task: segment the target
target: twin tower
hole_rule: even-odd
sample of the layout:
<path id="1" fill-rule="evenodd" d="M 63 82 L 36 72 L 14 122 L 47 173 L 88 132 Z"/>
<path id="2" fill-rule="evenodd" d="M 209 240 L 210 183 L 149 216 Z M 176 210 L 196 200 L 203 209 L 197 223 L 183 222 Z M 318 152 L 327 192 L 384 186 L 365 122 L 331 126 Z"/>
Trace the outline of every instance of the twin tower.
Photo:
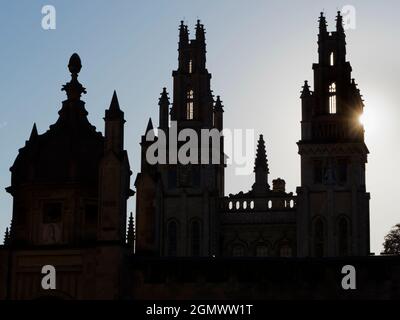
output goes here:
<path id="1" fill-rule="evenodd" d="M 302 137 L 298 144 L 301 161 L 301 185 L 297 190 L 297 197 L 287 193 L 278 186 L 285 182 L 279 179 L 273 181 L 276 188 L 271 190 L 268 181 L 269 170 L 262 135 L 260 139 L 254 169 L 256 181 L 251 191 L 228 197 L 224 197 L 224 164 L 196 165 L 168 164 L 149 166 L 143 156 L 141 172 L 136 180 L 137 194 L 137 253 L 161 256 L 258 256 L 335 256 L 358 255 L 364 256 L 369 254 L 369 196 L 365 187 L 365 167 L 368 151 L 364 141 L 364 129 L 359 119 L 363 111 L 363 101 L 351 74 L 352 69 L 346 58 L 346 43 L 342 17 L 339 11 L 336 20 L 336 31 L 328 33 L 326 20 L 322 13 L 319 20 L 318 50 L 319 60 L 314 66 L 314 90 L 305 82 L 301 95 L 302 107 L 302 118 L 301 123 Z M 215 100 L 210 87 L 211 76 L 206 67 L 206 48 L 204 28 L 199 21 L 196 26 L 195 38 L 190 41 L 187 27 L 182 22 L 180 27 L 178 69 L 173 72 L 173 101 L 171 109 L 165 88 L 161 96 L 159 105 L 160 115 L 159 127 L 169 133 L 168 120 L 177 121 L 178 129 L 189 128 L 196 130 L 203 128 L 223 129 L 223 108 L 219 95 Z M 147 144 L 142 136 L 142 155 L 146 153 Z M 292 206 L 287 205 L 279 206 L 280 200 L 284 203 L 295 202 Z"/>
<path id="2" fill-rule="evenodd" d="M 72 80 L 64 86 L 67 96 L 59 113 L 59 119 L 43 134 L 39 135 L 35 127 L 12 167 L 12 184 L 7 190 L 13 197 L 13 217 L 10 231 L 5 237 L 9 248 L 55 247 L 65 246 L 102 248 L 92 253 L 116 257 L 121 255 L 119 248 L 126 248 L 138 255 L 163 256 L 365 256 L 369 254 L 369 197 L 365 185 L 365 167 L 368 151 L 364 141 L 364 129 L 358 120 L 363 110 L 363 101 L 351 74 L 352 69 L 346 58 L 346 43 L 341 14 L 337 14 L 335 32 L 328 32 L 325 17 L 321 14 L 319 21 L 318 49 L 319 59 L 314 66 L 314 90 L 305 82 L 301 95 L 302 108 L 301 139 L 298 144 L 301 161 L 301 185 L 295 194 L 286 192 L 284 179 L 274 179 L 271 187 L 268 178 L 269 170 L 263 137 L 260 137 L 254 169 L 255 181 L 251 191 L 225 196 L 223 137 L 220 138 L 220 163 L 198 164 L 165 163 L 151 164 L 146 160 L 146 152 L 152 142 L 146 140 L 146 134 L 154 127 L 150 120 L 141 142 L 141 167 L 136 179 L 136 240 L 131 218 L 126 239 L 127 200 L 135 193 L 129 188 L 131 173 L 127 153 L 124 149 L 124 114 L 121 110 L 115 92 L 110 106 L 105 115 L 105 137 L 90 124 L 81 96 L 86 91 L 77 79 L 81 68 L 80 58 L 74 53 L 69 64 Z M 178 68 L 173 73 L 173 100 L 171 104 L 165 87 L 159 100 L 159 127 L 168 137 L 171 133 L 170 121 L 176 122 L 178 131 L 189 128 L 198 132 L 202 129 L 223 129 L 223 105 L 218 95 L 215 99 L 210 86 L 211 75 L 206 68 L 206 53 L 205 30 L 199 20 L 196 26 L 194 39 L 190 39 L 187 26 L 181 23 L 179 31 Z"/>

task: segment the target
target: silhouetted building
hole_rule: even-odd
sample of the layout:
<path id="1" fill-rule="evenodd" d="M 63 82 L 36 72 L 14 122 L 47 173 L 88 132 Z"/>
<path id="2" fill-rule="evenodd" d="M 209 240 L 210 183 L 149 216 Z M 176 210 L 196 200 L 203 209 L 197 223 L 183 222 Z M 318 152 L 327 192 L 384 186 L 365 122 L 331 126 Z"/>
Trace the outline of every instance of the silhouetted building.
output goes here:
<path id="1" fill-rule="evenodd" d="M 306 81 L 301 95 L 302 103 L 301 139 L 298 144 L 301 161 L 301 187 L 297 188 L 298 197 L 297 224 L 298 256 L 341 256 L 345 255 L 366 256 L 370 253 L 369 202 L 370 196 L 365 187 L 365 165 L 367 161 L 368 149 L 364 142 L 364 129 L 359 120 L 364 107 L 360 92 L 351 76 L 352 67 L 346 59 L 346 42 L 340 12 L 336 19 L 336 31 L 328 33 L 325 18 L 321 13 L 318 40 L 318 63 L 313 65 L 314 75 L 314 92 L 310 91 Z"/>
<path id="2" fill-rule="evenodd" d="M 363 101 L 351 75 L 351 65 L 346 60 L 346 45 L 341 16 L 338 12 L 336 31 L 328 33 L 325 18 L 321 13 L 318 41 L 319 63 L 313 65 L 315 89 L 312 93 L 306 81 L 301 95 L 302 105 L 302 139 L 298 142 L 301 159 L 301 187 L 297 189 L 298 196 L 286 192 L 284 179 L 273 180 L 271 190 L 268 179 L 269 170 L 263 135 L 259 139 L 254 169 L 255 183 L 250 191 L 224 197 L 224 164 L 164 164 L 148 165 L 145 155 L 150 142 L 145 142 L 145 134 L 152 128 L 148 127 L 142 139 L 142 166 L 136 182 L 137 192 L 137 255 L 169 256 L 345 256 L 349 255 L 364 256 L 369 255 L 369 195 L 365 190 L 365 166 L 368 150 L 364 142 L 364 130 L 359 120 L 363 107 Z M 178 133 L 185 128 L 223 130 L 223 108 L 219 95 L 214 102 L 210 84 L 211 76 L 206 68 L 205 31 L 199 21 L 196 27 L 196 39 L 189 40 L 188 28 L 182 22 L 180 28 L 178 70 L 174 71 L 173 102 L 169 118 L 169 101 L 165 87 L 160 98 L 160 128 L 165 131 L 169 142 L 169 120 L 177 122 Z M 223 137 L 220 143 L 222 155 Z"/>
<path id="3" fill-rule="evenodd" d="M 372 297 L 379 286 L 382 298 L 399 295 L 400 278 L 393 278 L 400 265 L 400 261 L 387 258 L 385 269 L 369 256 L 369 196 L 365 188 L 365 166 L 368 150 L 364 142 L 364 128 L 358 121 L 363 109 L 363 101 L 351 75 L 351 66 L 346 60 L 346 46 L 341 17 L 338 13 L 336 31 L 328 33 L 325 19 L 321 13 L 318 41 L 319 62 L 314 65 L 314 92 L 305 82 L 301 95 L 302 106 L 301 139 L 298 143 L 301 160 L 301 184 L 296 194 L 286 192 L 284 179 L 269 180 L 269 169 L 264 137 L 259 137 L 254 167 L 255 181 L 250 191 L 225 196 L 224 185 L 225 158 L 223 136 L 217 139 L 216 153 L 220 155 L 219 162 L 213 162 L 212 152 L 201 162 L 201 152 L 195 156 L 199 163 L 181 164 L 167 152 L 173 143 L 180 147 L 186 143 L 175 138 L 185 129 L 194 129 L 202 139 L 210 139 L 199 134 L 202 129 L 222 130 L 224 109 L 220 97 L 214 98 L 210 85 L 211 76 L 206 67 L 206 47 L 204 26 L 197 21 L 195 39 L 190 40 L 187 25 L 180 23 L 178 68 L 173 73 L 173 94 L 172 107 L 165 87 L 159 99 L 159 130 L 166 133 L 166 163 L 151 164 L 145 155 L 153 143 L 145 138 L 152 133 L 153 125 L 150 119 L 141 141 L 141 168 L 135 182 L 137 193 L 135 223 L 131 214 L 127 223 L 127 201 L 134 193 L 129 187 L 131 173 L 127 153 L 124 149 L 124 116 L 114 91 L 109 109 L 105 113 L 105 137 L 89 123 L 81 95 L 86 92 L 78 80 L 82 62 L 77 54 L 72 55 L 68 65 L 72 79 L 63 87 L 68 99 L 63 101 L 58 120 L 43 134 L 38 134 L 35 124 L 29 139 L 19 153 L 11 169 L 11 186 L 6 189 L 13 197 L 12 227 L 5 232 L 4 245 L 0 247 L 0 298 L 29 299 L 48 297 L 85 299 L 220 298 L 330 298 L 341 296 L 340 280 L 333 282 L 345 260 L 340 256 L 365 256 L 351 260 L 368 275 L 368 270 L 386 280 L 382 282 L 363 278 L 363 289 L 355 294 L 361 297 Z M 57 290 L 42 290 L 42 265 L 54 265 L 57 271 Z M 335 257 L 335 259 L 303 259 L 294 257 Z"/>
<path id="4" fill-rule="evenodd" d="M 137 253 L 142 254 L 149 254 L 159 256 L 209 256 L 219 254 L 219 229 L 218 218 L 219 200 L 224 196 L 224 167 L 223 160 L 218 164 L 212 164 L 210 160 L 203 164 L 182 164 L 174 159 L 169 159 L 166 164 L 149 165 L 146 158 L 147 147 L 153 142 L 147 142 L 145 136 L 152 127 L 148 126 L 145 134 L 142 138 L 142 166 L 135 183 L 137 190 Z M 212 129 L 222 125 L 222 105 L 214 105 L 210 84 L 211 75 L 206 68 L 206 54 L 205 33 L 203 25 L 198 21 L 196 27 L 196 39 L 189 41 L 188 29 L 182 22 L 180 27 L 178 69 L 173 72 L 174 93 L 172 107 L 169 111 L 169 101 L 165 87 L 159 100 L 160 115 L 159 126 L 166 134 L 168 143 L 167 150 L 172 149 L 170 136 L 174 134 L 168 125 L 169 120 L 176 121 L 178 136 L 180 131 L 189 128 L 196 131 L 201 144 L 201 129 Z M 183 144 L 175 136 L 174 142 L 179 149 Z M 167 152 L 169 158 L 171 154 Z"/>
<path id="5" fill-rule="evenodd" d="M 78 54 L 73 54 L 68 65 L 72 79 L 63 88 L 67 95 L 67 100 L 63 101 L 58 120 L 47 132 L 39 135 L 35 124 L 29 139 L 19 153 L 11 169 L 12 176 L 11 186 L 6 189 L 13 197 L 13 213 L 10 233 L 7 232 L 6 249 L 10 250 L 9 262 L 12 267 L 9 271 L 7 283 L 10 289 L 7 293 L 9 298 L 18 299 L 36 298 L 43 294 L 40 286 L 41 272 L 41 263 L 57 266 L 57 280 L 61 288 L 51 293 L 63 298 L 115 298 L 119 296 L 119 278 L 123 268 L 119 261 L 126 249 L 126 211 L 127 199 L 134 193 L 129 187 L 131 173 L 127 154 L 123 146 L 125 121 L 115 91 L 109 108 L 105 113 L 105 137 L 88 122 L 84 102 L 79 99 L 86 91 L 77 79 L 81 68 L 81 62 Z"/>

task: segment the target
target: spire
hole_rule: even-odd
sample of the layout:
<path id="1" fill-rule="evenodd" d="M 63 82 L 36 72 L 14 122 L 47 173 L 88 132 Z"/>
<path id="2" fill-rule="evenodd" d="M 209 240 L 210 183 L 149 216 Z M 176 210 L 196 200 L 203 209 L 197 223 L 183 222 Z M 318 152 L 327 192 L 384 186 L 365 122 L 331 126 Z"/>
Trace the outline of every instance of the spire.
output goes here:
<path id="1" fill-rule="evenodd" d="M 214 127 L 221 131 L 223 130 L 223 111 L 224 113 L 222 102 L 219 95 L 217 98 L 214 105 L 214 111 L 213 109 L 214 117 Z M 211 94 L 211 99 L 213 99 L 212 96 Z"/>
<path id="2" fill-rule="evenodd" d="M 135 233 L 134 220 L 132 212 L 131 211 L 128 223 L 127 238 L 127 244 L 130 246 L 128 247 L 134 248 L 135 237 Z"/>
<path id="3" fill-rule="evenodd" d="M 114 90 L 112 98 L 109 109 L 107 110 L 106 111 L 105 118 L 106 120 L 119 119 L 123 119 L 124 115 L 123 111 L 121 111 L 116 91 Z"/>
<path id="4" fill-rule="evenodd" d="M 9 245 L 10 236 L 9 229 L 7 226 L 5 233 L 4 240 L 4 242 L 3 242 L 5 246 Z"/>
<path id="5" fill-rule="evenodd" d="M 167 91 L 165 87 L 164 87 L 160 97 L 159 100 L 159 128 L 164 129 L 164 130 L 168 128 L 169 124 L 169 107 L 170 103 Z"/>
<path id="6" fill-rule="evenodd" d="M 200 23 L 200 20 L 197 20 L 196 29 L 196 39 L 197 41 L 204 42 L 205 40 L 205 36 L 204 25 Z"/>
<path id="7" fill-rule="evenodd" d="M 179 31 L 179 43 L 180 47 L 188 44 L 189 40 L 189 34 L 188 29 L 186 25 L 184 25 L 184 21 L 182 20 L 180 24 Z"/>
<path id="8" fill-rule="evenodd" d="M 120 109 L 117 95 L 115 90 L 114 90 L 110 106 L 110 111 L 119 111 Z"/>
<path id="9" fill-rule="evenodd" d="M 311 95 L 311 93 L 309 89 L 310 87 L 307 80 L 305 80 L 304 85 L 302 88 L 301 95 L 300 97 L 303 98 Z"/>
<path id="10" fill-rule="evenodd" d="M 146 132 L 146 135 L 149 131 L 153 130 L 154 127 L 153 126 L 151 118 L 150 117 L 146 128 L 145 134 Z"/>
<path id="11" fill-rule="evenodd" d="M 223 112 L 223 107 L 221 99 L 220 101 L 220 97 L 221 96 L 217 95 L 217 98 L 215 103 L 214 110 L 218 112 Z"/>
<path id="12" fill-rule="evenodd" d="M 336 24 L 336 31 L 339 33 L 344 33 L 343 22 L 343 17 L 341 16 L 341 12 L 339 11 L 337 11 Z"/>
<path id="13" fill-rule="evenodd" d="M 185 26 L 183 21 L 182 20 L 179 29 L 179 38 L 178 49 L 179 55 L 178 59 L 179 65 L 179 70 L 186 70 L 188 62 L 188 54 L 187 50 L 189 45 L 189 34 L 187 26 L 186 25 Z"/>
<path id="14" fill-rule="evenodd" d="M 151 118 L 149 118 L 147 126 L 145 130 L 145 132 L 141 137 L 141 141 L 140 143 L 142 147 L 142 151 L 146 150 L 147 147 L 152 143 L 152 139 L 157 139 L 157 137 L 155 135 L 153 124 Z M 142 162 L 143 164 L 143 159 Z M 148 135 L 149 133 L 149 137 Z"/>
<path id="15" fill-rule="evenodd" d="M 269 170 L 268 163 L 267 159 L 265 146 L 265 142 L 263 138 L 263 137 L 262 133 L 259 138 L 258 143 L 256 155 L 254 170 L 255 173 L 259 167 L 260 168 L 264 170 L 267 174 L 269 174 Z"/>
<path id="16" fill-rule="evenodd" d="M 80 58 L 78 54 L 74 53 L 70 58 L 68 66 L 69 70 L 71 73 L 71 81 L 63 85 L 62 91 L 66 91 L 67 96 L 69 101 L 70 100 L 80 100 L 82 93 L 86 94 L 86 90 L 82 85 L 77 79 L 80 71 L 82 67 Z"/>
<path id="17" fill-rule="evenodd" d="M 324 16 L 323 12 L 320 13 L 319 24 L 319 28 L 320 34 L 323 34 L 327 32 L 327 27 L 326 18 Z"/>
<path id="18" fill-rule="evenodd" d="M 36 123 L 34 123 L 30 136 L 29 141 L 33 141 L 38 135 L 37 126 L 36 128 Z"/>
<path id="19" fill-rule="evenodd" d="M 200 20 L 197 20 L 196 29 L 196 34 L 194 50 L 192 58 L 194 59 L 194 66 L 195 72 L 202 72 L 205 70 L 206 66 L 206 49 L 205 36 L 204 25 L 200 23 Z"/>
<path id="20" fill-rule="evenodd" d="M 270 188 L 268 182 L 268 178 L 269 170 L 265 147 L 265 143 L 262 135 L 261 134 L 258 143 L 254 167 L 255 177 L 255 182 L 252 187 L 253 191 L 257 194 L 265 194 Z"/>

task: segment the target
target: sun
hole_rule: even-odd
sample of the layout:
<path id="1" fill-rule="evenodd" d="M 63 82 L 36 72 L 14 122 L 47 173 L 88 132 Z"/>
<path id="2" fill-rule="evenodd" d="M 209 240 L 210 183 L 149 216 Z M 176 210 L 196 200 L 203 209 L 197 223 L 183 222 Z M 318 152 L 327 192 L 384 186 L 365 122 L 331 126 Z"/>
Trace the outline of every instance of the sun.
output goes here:
<path id="1" fill-rule="evenodd" d="M 359 117 L 358 119 L 360 124 L 364 127 L 365 131 L 370 134 L 374 132 L 378 129 L 381 115 L 372 107 L 367 107 L 365 108 L 364 108 L 363 112 Z"/>
<path id="2" fill-rule="evenodd" d="M 363 113 L 359 116 L 359 120 L 360 124 L 363 124 L 361 125 L 365 126 L 367 121 L 366 122 L 366 117 L 365 113 Z"/>

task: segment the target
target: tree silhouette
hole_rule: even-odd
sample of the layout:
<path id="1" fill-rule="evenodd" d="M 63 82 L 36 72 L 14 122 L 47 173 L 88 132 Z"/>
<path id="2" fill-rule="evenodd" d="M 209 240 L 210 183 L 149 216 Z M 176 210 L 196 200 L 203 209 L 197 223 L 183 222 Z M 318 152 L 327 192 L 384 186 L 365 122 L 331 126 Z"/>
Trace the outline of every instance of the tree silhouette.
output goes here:
<path id="1" fill-rule="evenodd" d="M 389 254 L 400 255 L 400 224 L 396 224 L 385 237 L 383 245 L 384 245 L 384 252 L 385 254 Z"/>

